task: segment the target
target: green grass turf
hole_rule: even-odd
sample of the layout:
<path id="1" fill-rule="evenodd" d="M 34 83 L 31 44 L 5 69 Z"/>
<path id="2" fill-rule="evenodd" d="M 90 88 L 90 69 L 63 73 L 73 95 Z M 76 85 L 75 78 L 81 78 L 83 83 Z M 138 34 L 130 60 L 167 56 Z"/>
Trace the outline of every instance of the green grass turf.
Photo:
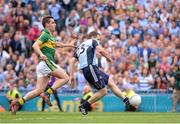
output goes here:
<path id="1" fill-rule="evenodd" d="M 119 112 L 92 112 L 90 113 L 86 116 L 81 115 L 81 113 L 77 112 L 72 113 L 68 112 L 63 113 L 61 112 L 18 112 L 17 115 L 11 115 L 11 113 L 10 112 L 6 112 L 4 113 L 0 113 L 0 123 L 180 123 L 180 113 L 149 113 L 137 112 L 133 113 Z"/>

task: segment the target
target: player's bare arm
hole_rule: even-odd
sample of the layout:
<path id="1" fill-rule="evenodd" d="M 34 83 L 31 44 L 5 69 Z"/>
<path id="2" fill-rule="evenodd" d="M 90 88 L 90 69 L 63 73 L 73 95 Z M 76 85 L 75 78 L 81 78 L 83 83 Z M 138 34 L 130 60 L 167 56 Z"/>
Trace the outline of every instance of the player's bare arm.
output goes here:
<path id="1" fill-rule="evenodd" d="M 41 52 L 40 47 L 40 43 L 39 42 L 35 42 L 32 47 L 33 47 L 34 51 L 38 54 L 43 61 L 46 61 L 47 59 L 47 57 Z"/>
<path id="2" fill-rule="evenodd" d="M 56 47 L 61 47 L 59 48 L 67 47 L 71 47 L 75 48 L 76 46 L 72 44 L 65 44 L 60 42 L 56 42 Z"/>
<path id="3" fill-rule="evenodd" d="M 59 48 L 66 47 L 71 47 L 76 48 L 75 44 L 74 46 L 75 42 L 77 42 L 77 34 L 75 33 L 73 33 L 70 39 L 67 41 L 69 44 L 65 44 L 60 42 L 56 42 L 56 47 L 61 47 Z"/>
<path id="4" fill-rule="evenodd" d="M 74 75 L 75 65 L 78 60 L 74 57 L 70 60 L 70 75 L 71 87 L 74 88 L 76 84 Z"/>
<path id="5" fill-rule="evenodd" d="M 104 50 L 105 49 L 100 46 L 98 46 L 96 47 L 97 51 L 98 52 L 107 59 L 108 62 L 112 62 L 112 60 L 109 56 L 108 53 Z"/>

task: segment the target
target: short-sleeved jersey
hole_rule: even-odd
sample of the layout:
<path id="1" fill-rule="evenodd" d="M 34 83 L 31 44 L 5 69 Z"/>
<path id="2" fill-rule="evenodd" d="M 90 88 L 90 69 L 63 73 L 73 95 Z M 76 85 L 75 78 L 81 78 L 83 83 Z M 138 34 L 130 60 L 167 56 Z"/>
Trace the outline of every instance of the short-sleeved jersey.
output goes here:
<path id="1" fill-rule="evenodd" d="M 55 37 L 52 36 L 48 30 L 44 29 L 43 29 L 40 36 L 39 37 L 36 42 L 38 42 L 40 45 L 40 49 L 43 54 L 46 55 L 49 60 L 55 61 L 54 59 L 55 53 L 56 41 Z"/>
<path id="2" fill-rule="evenodd" d="M 80 44 L 78 48 L 77 48 L 75 53 L 74 56 L 75 57 L 79 60 L 80 66 L 81 69 L 87 67 L 89 65 L 97 65 L 96 60 L 96 46 L 100 44 L 99 43 L 97 40 L 91 39 L 89 39 Z"/>

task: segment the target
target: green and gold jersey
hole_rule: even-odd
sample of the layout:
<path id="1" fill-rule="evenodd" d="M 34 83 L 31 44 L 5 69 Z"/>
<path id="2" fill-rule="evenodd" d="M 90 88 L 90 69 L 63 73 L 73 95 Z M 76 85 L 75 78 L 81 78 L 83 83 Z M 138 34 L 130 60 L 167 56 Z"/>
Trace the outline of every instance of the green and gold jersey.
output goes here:
<path id="1" fill-rule="evenodd" d="M 49 60 L 55 61 L 54 59 L 55 53 L 56 41 L 55 37 L 53 37 L 49 31 L 45 29 L 43 29 L 40 36 L 39 37 L 36 42 L 38 42 L 40 45 L 40 49 L 43 54 L 46 55 Z"/>

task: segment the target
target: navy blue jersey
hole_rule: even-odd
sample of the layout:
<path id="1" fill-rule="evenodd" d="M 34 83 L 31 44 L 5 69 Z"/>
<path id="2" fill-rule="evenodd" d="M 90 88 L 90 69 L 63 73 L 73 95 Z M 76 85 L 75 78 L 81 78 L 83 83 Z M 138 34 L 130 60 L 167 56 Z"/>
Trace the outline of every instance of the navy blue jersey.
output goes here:
<path id="1" fill-rule="evenodd" d="M 97 59 L 96 56 L 96 46 L 100 44 L 99 43 L 97 40 L 91 39 L 89 39 L 80 44 L 78 48 L 76 50 L 74 57 L 76 57 L 79 61 L 80 65 L 80 69 L 87 67 L 89 65 L 97 65 L 96 60 Z"/>
<path id="2" fill-rule="evenodd" d="M 77 48 L 75 53 L 74 56 L 75 57 L 79 60 L 80 65 L 80 69 L 82 69 L 83 74 L 85 78 L 89 83 L 92 86 L 98 90 L 102 89 L 103 88 L 108 84 L 109 76 L 103 72 L 98 69 L 96 61 L 96 46 L 100 44 L 99 43 L 97 40 L 91 39 L 89 39 L 87 40 L 80 44 L 81 45 Z"/>

